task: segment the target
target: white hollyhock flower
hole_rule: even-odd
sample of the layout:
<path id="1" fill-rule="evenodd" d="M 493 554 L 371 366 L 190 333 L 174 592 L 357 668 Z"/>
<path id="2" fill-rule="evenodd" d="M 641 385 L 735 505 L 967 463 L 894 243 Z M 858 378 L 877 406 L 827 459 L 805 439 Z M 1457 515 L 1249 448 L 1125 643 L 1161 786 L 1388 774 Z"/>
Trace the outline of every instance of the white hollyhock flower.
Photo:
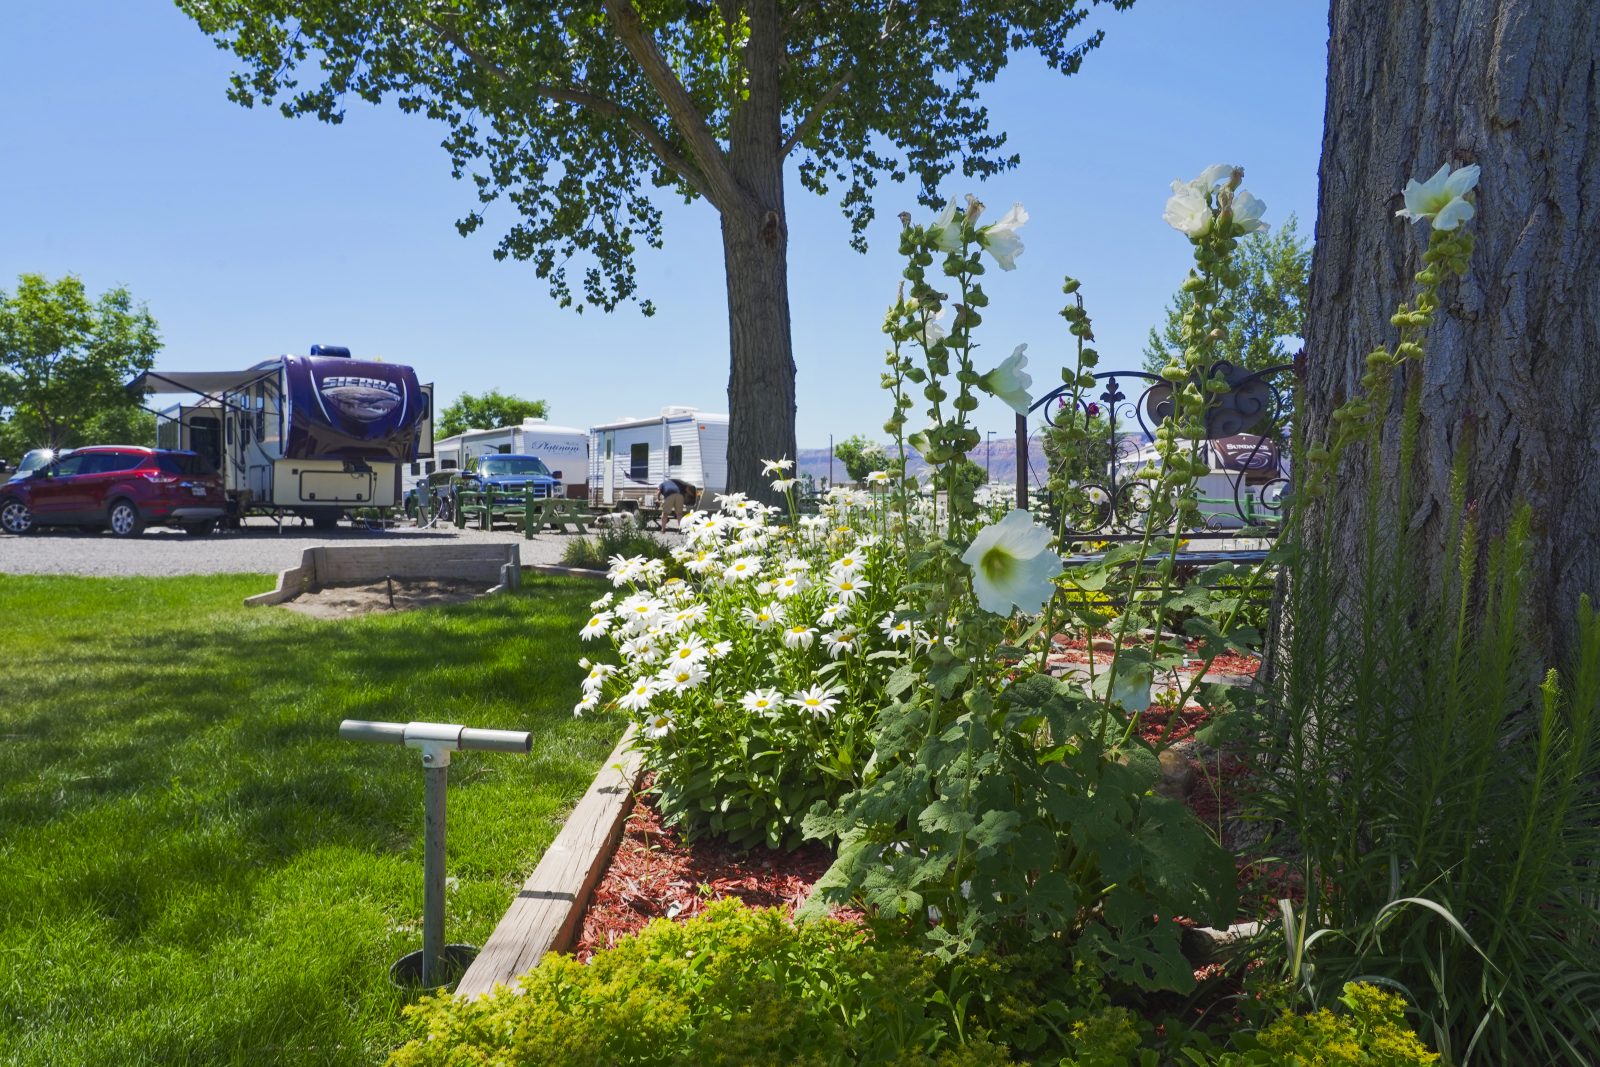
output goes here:
<path id="1" fill-rule="evenodd" d="M 1208 191 L 1218 184 L 1230 179 L 1233 171 L 1237 169 L 1234 164 L 1218 163 L 1208 167 L 1195 179 L 1187 183 L 1203 191 Z"/>
<path id="2" fill-rule="evenodd" d="M 608 631 L 610 622 L 614 616 L 610 610 L 601 610 L 591 617 L 580 631 L 581 640 L 587 641 L 605 635 Z"/>
<path id="3" fill-rule="evenodd" d="M 1233 224 L 1239 234 L 1248 234 L 1267 231 L 1271 226 L 1260 219 L 1266 209 L 1266 204 L 1242 188 L 1234 194 L 1231 205 Z"/>
<path id="4" fill-rule="evenodd" d="M 1003 270 L 1015 270 L 1015 258 L 1025 249 L 1016 231 L 1029 220 L 1029 215 L 1020 203 L 1014 203 L 1011 209 L 997 222 L 980 231 L 980 241 Z"/>
<path id="5" fill-rule="evenodd" d="M 789 701 L 790 704 L 819 718 L 826 718 L 837 708 L 837 698 L 834 691 L 818 685 L 792 695 Z"/>
<path id="6" fill-rule="evenodd" d="M 1026 373 L 1027 360 L 1025 354 L 1027 346 L 1025 342 L 1017 346 L 1011 355 L 1004 360 L 1000 366 L 987 373 L 979 382 L 983 389 L 1004 402 L 1019 414 L 1027 416 L 1031 405 L 1031 398 L 1028 391 L 1032 383 L 1031 376 Z"/>
<path id="7" fill-rule="evenodd" d="M 634 683 L 626 693 L 618 699 L 618 704 L 625 709 L 631 711 L 641 711 L 648 708 L 657 691 L 657 682 L 653 679 L 643 679 Z"/>
<path id="8" fill-rule="evenodd" d="M 812 646 L 817 630 L 803 624 L 796 624 L 783 630 L 782 641 L 785 647 L 792 650 L 797 649 L 808 649 Z"/>
<path id="9" fill-rule="evenodd" d="M 763 460 L 763 475 L 769 475 L 787 471 L 793 468 L 794 464 L 794 460 L 785 458 L 776 460 Z"/>
<path id="10" fill-rule="evenodd" d="M 941 323 L 949 309 L 942 306 L 938 312 L 932 315 L 927 315 L 919 312 L 915 318 L 920 328 L 914 336 L 918 337 L 926 347 L 930 347 L 947 336 L 948 332 Z"/>
<path id="11" fill-rule="evenodd" d="M 1453 230 L 1474 216 L 1476 208 L 1464 197 L 1476 187 L 1482 169 L 1476 164 L 1453 170 L 1446 164 L 1424 183 L 1410 179 L 1404 189 L 1405 207 L 1395 213 L 1414 222 L 1430 218 L 1434 229 L 1445 231 Z"/>
<path id="12" fill-rule="evenodd" d="M 982 529 L 961 558 L 972 569 L 974 590 L 982 609 L 1001 615 L 1009 615 L 1015 606 L 1029 612 L 1038 611 L 1054 592 L 1051 579 L 1062 572 L 1062 559 L 1048 548 L 1050 534 L 1046 528 L 1035 524 L 1029 512 L 1014 508 L 998 523 Z"/>
<path id="13" fill-rule="evenodd" d="M 768 688 L 749 691 L 740 700 L 741 706 L 747 711 L 758 714 L 771 715 L 776 711 L 780 704 L 782 698 L 776 690 Z"/>
<path id="14" fill-rule="evenodd" d="M 1210 231 L 1214 218 L 1206 191 L 1192 183 L 1175 180 L 1171 184 L 1172 195 L 1167 202 L 1163 217 L 1168 224 L 1192 239 L 1202 238 Z"/>
<path id="15" fill-rule="evenodd" d="M 963 246 L 962 237 L 962 229 L 964 218 L 956 199 L 952 198 L 928 231 L 936 247 L 947 252 L 961 250 Z"/>

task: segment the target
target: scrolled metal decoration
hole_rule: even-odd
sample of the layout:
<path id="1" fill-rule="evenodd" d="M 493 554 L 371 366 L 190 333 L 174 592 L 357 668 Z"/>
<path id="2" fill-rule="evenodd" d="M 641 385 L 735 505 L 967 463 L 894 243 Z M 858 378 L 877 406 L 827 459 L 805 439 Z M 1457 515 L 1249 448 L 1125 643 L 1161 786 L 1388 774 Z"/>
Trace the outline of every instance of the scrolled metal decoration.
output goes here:
<path id="1" fill-rule="evenodd" d="M 1061 386 L 1035 401 L 1030 410 L 1042 413 L 1045 424 L 1053 430 L 1072 423 L 1104 435 L 1104 474 L 1074 480 L 1067 495 L 1045 494 L 1056 521 L 1068 537 L 1102 540 L 1133 539 L 1144 535 L 1153 503 L 1152 486 L 1138 475 L 1148 464 L 1160 462 L 1150 448 L 1157 428 L 1172 414 L 1174 384 L 1145 371 L 1106 371 L 1092 375 L 1101 388 L 1091 399 L 1076 395 L 1071 386 Z M 1203 448 L 1213 474 L 1225 480 L 1226 487 L 1201 485 L 1202 527 L 1184 533 L 1189 537 L 1272 536 L 1289 483 L 1283 443 L 1288 406 L 1280 379 L 1294 364 L 1284 364 L 1253 372 L 1220 360 L 1191 381 L 1209 396 Z M 1026 439 L 1026 420 L 1019 416 L 1019 441 Z"/>

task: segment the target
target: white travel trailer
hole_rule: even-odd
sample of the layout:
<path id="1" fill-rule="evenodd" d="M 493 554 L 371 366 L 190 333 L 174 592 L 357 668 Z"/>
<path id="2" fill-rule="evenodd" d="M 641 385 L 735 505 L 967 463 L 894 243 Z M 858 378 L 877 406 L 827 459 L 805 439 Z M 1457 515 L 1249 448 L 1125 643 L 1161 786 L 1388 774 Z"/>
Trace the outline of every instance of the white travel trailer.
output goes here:
<path id="1" fill-rule="evenodd" d="M 436 469 L 458 468 L 466 471 L 479 456 L 498 454 L 538 456 L 563 485 L 566 497 L 582 499 L 587 493 L 589 434 L 581 429 L 552 424 L 543 419 L 530 418 L 517 425 L 488 429 L 474 429 L 436 442 L 435 452 Z M 426 470 L 416 469 L 411 472 L 418 475 L 434 472 L 430 465 Z"/>
<path id="2" fill-rule="evenodd" d="M 166 434 L 196 451 L 220 418 L 220 468 L 232 518 L 251 512 L 301 515 L 320 527 L 332 526 L 349 508 L 397 506 L 403 465 L 432 454 L 431 385 L 422 385 L 410 367 L 378 361 L 353 359 L 346 347 L 312 346 L 309 356 L 283 355 L 234 371 L 150 371 L 140 375 L 129 388 L 146 394 L 199 394 L 202 404 L 176 407 L 177 427 Z"/>
<path id="3" fill-rule="evenodd" d="M 667 406 L 656 417 L 640 419 L 628 418 L 589 429 L 589 498 L 592 505 L 630 509 L 655 497 L 659 484 L 667 477 L 679 478 L 701 489 L 703 501 L 726 490 L 728 435 L 728 415 L 703 413 L 692 407 Z"/>

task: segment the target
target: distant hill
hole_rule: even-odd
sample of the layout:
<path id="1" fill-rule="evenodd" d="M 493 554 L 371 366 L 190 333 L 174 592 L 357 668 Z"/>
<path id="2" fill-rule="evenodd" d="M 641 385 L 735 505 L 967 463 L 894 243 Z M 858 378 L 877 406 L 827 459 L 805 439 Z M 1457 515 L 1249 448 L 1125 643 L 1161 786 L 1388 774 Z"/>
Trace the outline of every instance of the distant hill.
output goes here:
<path id="1" fill-rule="evenodd" d="M 1012 437 L 996 434 L 992 441 L 980 443 L 969 457 L 980 466 L 986 466 L 990 471 L 990 480 L 1006 484 L 1014 484 L 1017 464 L 1015 441 Z M 800 473 L 811 475 L 820 485 L 829 480 L 829 450 L 824 448 L 800 448 L 798 455 L 798 469 Z M 1030 482 L 1037 484 L 1043 475 L 1044 464 L 1042 447 L 1039 436 L 1035 435 L 1031 440 L 1029 452 L 1031 463 Z M 908 448 L 908 473 L 921 478 L 927 472 L 927 465 L 916 451 Z M 847 477 L 842 462 L 834 461 L 832 478 L 842 483 Z M 890 445 L 884 444 L 885 451 L 893 455 Z"/>

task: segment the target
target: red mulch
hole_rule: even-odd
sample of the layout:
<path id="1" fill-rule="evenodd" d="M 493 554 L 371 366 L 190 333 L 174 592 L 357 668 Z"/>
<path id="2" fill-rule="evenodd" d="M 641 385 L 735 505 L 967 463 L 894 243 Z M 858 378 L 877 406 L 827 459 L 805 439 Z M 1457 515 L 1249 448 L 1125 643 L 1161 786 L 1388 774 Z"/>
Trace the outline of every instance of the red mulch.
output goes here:
<path id="1" fill-rule="evenodd" d="M 686 919 L 702 912 L 710 902 L 731 896 L 756 907 L 781 906 L 791 913 L 805 900 L 811 888 L 832 863 L 832 852 L 818 842 L 787 853 L 757 847 L 743 852 L 718 839 L 703 837 L 687 844 L 676 829 L 664 827 L 648 793 L 640 792 L 608 870 L 594 892 L 583 919 L 581 936 L 573 950 L 579 959 L 587 960 L 598 950 L 613 946 L 622 936 L 639 931 L 653 918 Z"/>

